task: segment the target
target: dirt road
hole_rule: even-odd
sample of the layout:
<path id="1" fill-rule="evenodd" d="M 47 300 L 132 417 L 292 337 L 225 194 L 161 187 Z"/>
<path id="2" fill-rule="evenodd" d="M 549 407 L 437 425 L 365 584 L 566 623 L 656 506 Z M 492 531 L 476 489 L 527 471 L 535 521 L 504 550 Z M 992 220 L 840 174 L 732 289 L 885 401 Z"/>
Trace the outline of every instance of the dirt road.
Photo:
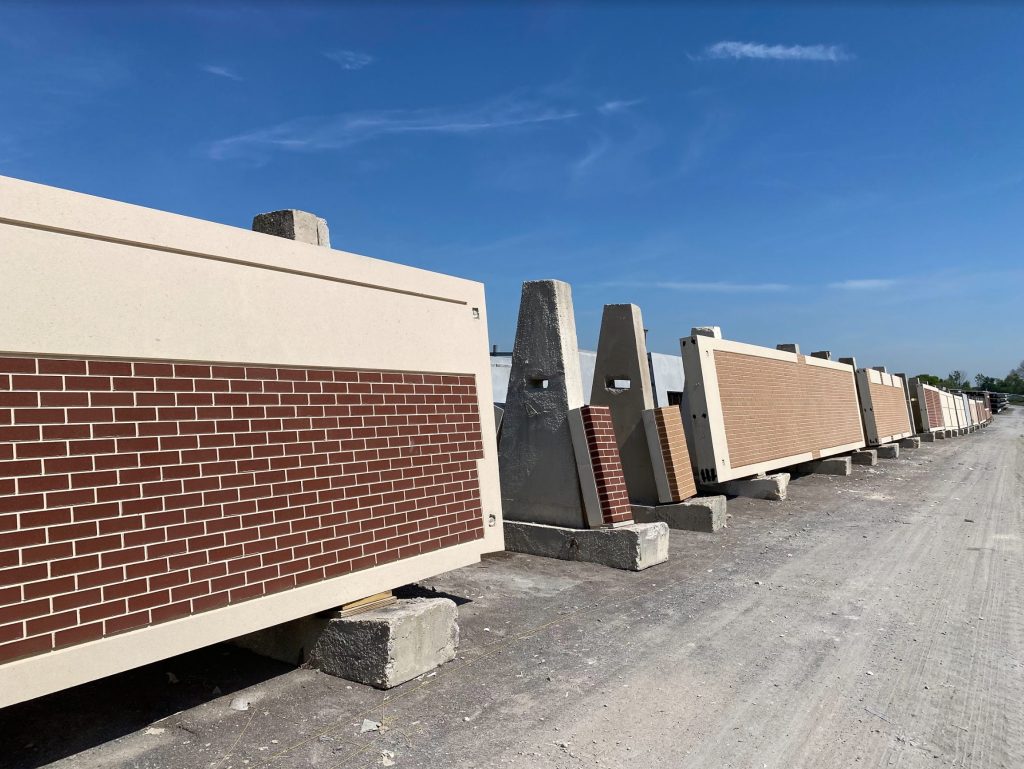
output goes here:
<path id="1" fill-rule="evenodd" d="M 977 434 L 931 444 L 845 478 L 809 476 L 794 480 L 786 503 L 732 499 L 729 529 L 718 535 L 673 532 L 670 563 L 634 575 L 593 566 L 504 554 L 438 578 L 428 586 L 459 600 L 462 641 L 458 659 L 430 676 L 384 694 L 310 671 L 292 670 L 222 646 L 0 712 L 0 765 L 76 767 L 530 767 L 945 767 L 1024 768 L 1024 419 L 1018 409 Z M 239 693 L 254 700 L 250 711 L 232 711 L 227 703 Z M 358 733 L 364 718 L 384 722 L 381 731 Z"/>

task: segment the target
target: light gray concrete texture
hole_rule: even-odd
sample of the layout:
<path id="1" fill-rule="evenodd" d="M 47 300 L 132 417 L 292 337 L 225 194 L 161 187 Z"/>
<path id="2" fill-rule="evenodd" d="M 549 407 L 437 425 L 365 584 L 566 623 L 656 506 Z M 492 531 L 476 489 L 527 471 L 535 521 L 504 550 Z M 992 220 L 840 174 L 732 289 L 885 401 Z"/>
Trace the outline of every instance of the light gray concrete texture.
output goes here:
<path id="1" fill-rule="evenodd" d="M 680 396 L 685 392 L 683 367 L 681 356 L 649 352 L 648 357 L 655 403 L 655 407 L 663 407 L 671 405 L 670 398 L 670 393 L 675 393 Z"/>
<path id="2" fill-rule="evenodd" d="M 799 464 L 795 468 L 796 473 L 847 476 L 852 473 L 852 461 L 850 456 L 843 456 L 839 457 L 832 457 L 821 459 Z"/>
<path id="3" fill-rule="evenodd" d="M 915 449 L 920 448 L 922 439 L 918 436 L 901 439 L 899 442 L 899 447 L 906 449 Z"/>
<path id="4" fill-rule="evenodd" d="M 900 445 L 897 443 L 879 445 L 875 450 L 878 459 L 897 459 L 900 455 Z"/>
<path id="5" fill-rule="evenodd" d="M 660 407 L 670 405 L 670 393 L 684 394 L 684 380 L 681 356 L 658 353 L 648 353 L 651 380 L 656 407 Z M 492 381 L 492 401 L 497 404 L 505 404 L 511 370 L 511 354 L 499 354 L 490 356 Z M 589 399 L 593 381 L 596 352 L 585 350 L 579 350 L 581 379 L 585 402 Z"/>
<path id="6" fill-rule="evenodd" d="M 308 212 L 288 209 L 255 215 L 252 225 L 254 231 L 320 246 L 330 247 L 329 229 L 326 220 Z"/>
<path id="7" fill-rule="evenodd" d="M 853 464 L 869 466 L 873 466 L 877 464 L 878 460 L 878 456 L 877 449 L 874 448 L 855 451 L 850 454 L 850 458 Z"/>
<path id="8" fill-rule="evenodd" d="M 238 646 L 282 662 L 305 665 L 342 678 L 382 689 L 393 688 L 454 659 L 459 637 L 456 604 L 447 598 L 414 598 L 399 601 L 395 604 L 348 617 L 313 616 L 276 626 L 234 640 Z"/>
<path id="9" fill-rule="evenodd" d="M 722 483 L 701 486 L 702 490 L 712 491 L 732 497 L 742 497 L 774 501 L 782 501 L 786 499 L 791 476 L 787 471 L 782 473 L 762 474 L 749 478 L 732 480 Z"/>
<path id="10" fill-rule="evenodd" d="M 564 560 L 586 562 L 628 571 L 641 571 L 664 562 L 668 558 L 669 530 L 665 522 L 637 523 L 611 528 L 579 529 L 505 520 L 506 547 L 508 551 Z"/>
<path id="11" fill-rule="evenodd" d="M 570 286 L 562 281 L 542 280 L 524 282 L 511 368 L 510 383 L 503 418 L 499 460 L 503 515 L 508 519 L 580 528 L 586 523 L 567 412 L 583 405 L 575 323 Z"/>
<path id="12" fill-rule="evenodd" d="M 53 769 L 257 769 L 378 769 L 388 760 L 398 769 L 637 767 L 656 769 L 864 767 L 1010 769 L 1024 766 L 1019 703 L 1024 702 L 1024 542 L 1021 538 L 1024 491 L 1024 417 L 1010 410 L 970 441 L 945 442 L 844 479 L 812 475 L 793 480 L 786 505 L 748 499 L 730 500 L 730 526 L 719 533 L 672 536 L 669 562 L 649 571 L 628 574 L 592 565 L 501 552 L 422 584 L 458 601 L 461 642 L 456 661 L 388 693 L 218 645 L 0 712 L 0 766 L 28 769 L 52 764 Z M 248 712 L 230 709 L 234 697 L 251 702 Z M 364 719 L 382 723 L 380 730 L 359 733 Z"/>
<path id="13" fill-rule="evenodd" d="M 680 502 L 657 505 L 632 505 L 633 519 L 638 523 L 664 522 L 671 529 L 705 532 L 716 532 L 727 526 L 727 498 L 723 495 L 711 495 L 694 497 Z"/>
<path id="14" fill-rule="evenodd" d="M 590 402 L 594 406 L 607 406 L 610 410 L 624 476 L 631 502 L 648 505 L 658 504 L 659 496 L 643 415 L 645 411 L 654 408 L 641 308 L 631 304 L 604 305 Z"/>

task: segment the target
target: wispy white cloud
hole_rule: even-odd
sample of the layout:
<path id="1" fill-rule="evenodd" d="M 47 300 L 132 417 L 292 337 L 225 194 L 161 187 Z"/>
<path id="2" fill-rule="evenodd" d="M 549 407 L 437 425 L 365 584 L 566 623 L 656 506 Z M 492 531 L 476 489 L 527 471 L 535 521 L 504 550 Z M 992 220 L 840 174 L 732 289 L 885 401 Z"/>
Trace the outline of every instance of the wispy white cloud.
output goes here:
<path id="1" fill-rule="evenodd" d="M 640 288 L 719 293 L 770 293 L 788 291 L 793 287 L 782 283 L 742 283 L 725 281 L 711 282 L 682 282 L 664 281 L 638 282 L 620 281 L 618 282 L 609 282 L 602 284 L 608 287 L 619 287 Z"/>
<path id="2" fill-rule="evenodd" d="M 631 100 L 613 100 L 607 101 L 597 107 L 598 112 L 605 115 L 609 115 L 622 112 L 642 103 L 644 99 L 635 99 Z"/>
<path id="3" fill-rule="evenodd" d="M 205 64 L 201 65 L 201 69 L 209 74 L 236 81 L 241 81 L 244 79 L 233 71 L 228 68 L 221 66 Z"/>
<path id="4" fill-rule="evenodd" d="M 896 285 L 899 281 L 892 279 L 850 279 L 827 284 L 829 288 L 846 290 L 861 291 L 882 290 L 890 288 Z"/>
<path id="5" fill-rule="evenodd" d="M 854 58 L 840 46 L 823 44 L 809 45 L 772 45 L 754 42 L 720 41 L 706 48 L 701 58 L 716 59 L 745 59 L 795 61 L 824 61 L 837 62 Z"/>
<path id="6" fill-rule="evenodd" d="M 456 110 L 439 109 L 399 110 L 372 112 L 349 112 L 331 117 L 311 117 L 294 120 L 215 141 L 208 148 L 208 155 L 214 160 L 241 159 L 263 161 L 272 153 L 281 151 L 308 152 L 339 150 L 386 136 L 417 134 L 471 135 L 491 131 L 572 120 L 580 115 L 578 110 L 511 98 L 505 98 L 483 104 Z"/>
<path id="7" fill-rule="evenodd" d="M 350 50 L 337 50 L 333 51 L 324 52 L 324 56 L 337 64 L 347 70 L 359 70 L 371 64 L 375 61 L 374 57 L 364 53 Z"/>

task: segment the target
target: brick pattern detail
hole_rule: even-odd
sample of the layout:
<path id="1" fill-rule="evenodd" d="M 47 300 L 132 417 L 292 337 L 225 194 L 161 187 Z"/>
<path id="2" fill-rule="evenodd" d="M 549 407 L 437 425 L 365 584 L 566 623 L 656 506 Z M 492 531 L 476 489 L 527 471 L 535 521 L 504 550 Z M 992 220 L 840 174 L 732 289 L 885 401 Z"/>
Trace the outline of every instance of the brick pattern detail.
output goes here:
<path id="1" fill-rule="evenodd" d="M 0 663 L 249 600 L 483 537 L 482 514 L 476 462 L 483 452 L 474 376 L 181 363 L 21 357 L 0 359 Z"/>
<path id="2" fill-rule="evenodd" d="M 681 501 L 696 495 L 697 491 L 689 454 L 680 411 L 677 405 L 653 409 L 654 418 L 657 429 L 662 459 L 666 472 L 668 485 L 673 501 Z"/>
<path id="3" fill-rule="evenodd" d="M 795 362 L 715 349 L 714 354 L 731 468 L 735 468 L 864 441 L 860 408 L 855 389 L 853 369 L 846 371 L 807 364 L 802 357 Z"/>
<path id="4" fill-rule="evenodd" d="M 923 387 L 925 398 L 925 405 L 927 413 L 928 425 L 930 429 L 938 429 L 944 427 L 943 406 L 942 399 L 938 390 Z"/>
<path id="5" fill-rule="evenodd" d="M 603 523 L 608 526 L 632 522 L 633 518 L 611 415 L 610 407 L 587 405 L 580 410 L 600 502 Z"/>
<path id="6" fill-rule="evenodd" d="M 893 386 L 869 381 L 869 387 L 874 419 L 878 437 L 881 442 L 885 442 L 892 436 L 912 432 L 905 394 L 902 384 Z"/>

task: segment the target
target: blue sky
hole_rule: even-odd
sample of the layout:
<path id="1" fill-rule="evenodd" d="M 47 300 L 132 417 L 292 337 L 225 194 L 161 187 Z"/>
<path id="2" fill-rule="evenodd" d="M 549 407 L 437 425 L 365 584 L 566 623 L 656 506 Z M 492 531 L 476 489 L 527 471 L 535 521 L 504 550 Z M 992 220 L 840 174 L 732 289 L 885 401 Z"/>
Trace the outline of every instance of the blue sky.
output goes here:
<path id="1" fill-rule="evenodd" d="M 727 338 L 769 345 L 792 341 L 898 371 L 1003 375 L 1024 357 L 1024 99 L 1024 7 L 909 4 L 903 7 L 815 8 L 809 5 L 512 5 L 199 5 L 0 6 L 0 173 L 244 227 L 256 212 L 294 206 L 328 218 L 335 247 L 486 282 L 492 343 L 511 348 L 521 281 L 552 276 L 572 282 L 581 346 L 594 348 L 603 303 L 635 302 L 643 308 L 651 350 L 674 353 L 692 325 L 721 325 Z"/>

